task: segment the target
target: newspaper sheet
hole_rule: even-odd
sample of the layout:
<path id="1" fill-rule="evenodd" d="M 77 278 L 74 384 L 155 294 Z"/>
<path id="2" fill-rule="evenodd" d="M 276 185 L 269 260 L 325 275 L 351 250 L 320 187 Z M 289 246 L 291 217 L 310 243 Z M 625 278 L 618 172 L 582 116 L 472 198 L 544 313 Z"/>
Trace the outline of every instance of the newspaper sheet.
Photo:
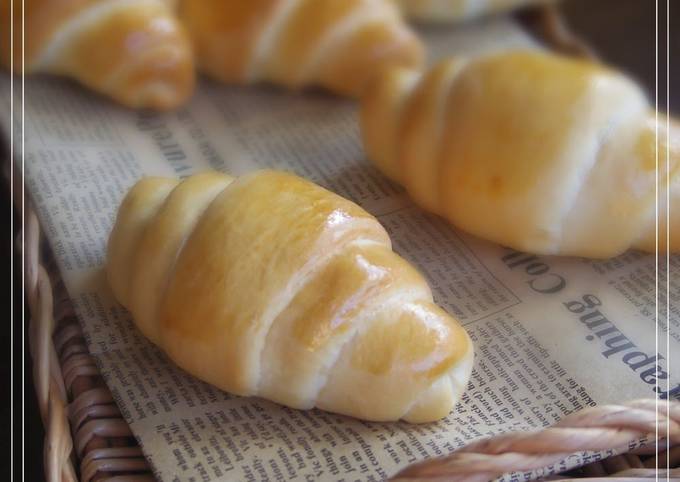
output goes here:
<path id="1" fill-rule="evenodd" d="M 227 87 L 204 80 L 189 107 L 168 115 L 130 112 L 65 81 L 47 77 L 26 80 L 25 111 L 25 174 L 27 187 L 76 308 L 90 348 L 118 404 L 161 481 L 382 480 L 416 461 L 448 454 L 473 440 L 511 430 L 528 430 L 550 425 L 564 416 L 585 407 L 643 397 L 680 398 L 680 369 L 670 373 L 672 353 L 680 357 L 680 256 L 671 258 L 671 313 L 655 313 L 655 257 L 632 251 L 606 262 L 527 255 L 477 239 L 416 208 L 401 189 L 388 181 L 366 161 L 360 141 L 356 103 L 319 92 L 291 93 L 268 87 Z M 320 411 L 296 411 L 259 399 L 234 397 L 185 374 L 136 330 L 127 312 L 115 302 L 104 277 L 105 245 L 117 208 L 127 189 L 143 175 L 185 176 L 209 168 L 240 174 L 261 167 L 290 170 L 354 201 L 378 217 L 392 237 L 396 251 L 414 263 L 428 277 L 437 301 L 465 325 L 476 346 L 475 369 L 466 394 L 448 417 L 434 424 L 368 423 Z M 500 48 L 537 46 L 509 19 L 497 19 L 453 31 L 444 28 L 423 32 L 435 57 L 453 53 L 478 53 Z M 545 474 L 604 456 L 583 452 L 541 472 Z M 9 76 L 1 77 L 2 100 L 9 111 Z M 655 320 L 659 319 L 659 345 L 655 336 Z M 520 473 L 504 480 L 520 480 Z"/>

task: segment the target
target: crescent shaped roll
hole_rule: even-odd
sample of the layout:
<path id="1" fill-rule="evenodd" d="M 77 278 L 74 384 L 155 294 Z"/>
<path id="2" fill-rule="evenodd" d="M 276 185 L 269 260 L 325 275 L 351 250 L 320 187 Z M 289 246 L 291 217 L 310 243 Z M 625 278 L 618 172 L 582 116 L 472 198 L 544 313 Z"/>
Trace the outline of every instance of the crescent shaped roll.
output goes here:
<path id="1" fill-rule="evenodd" d="M 24 56 L 26 73 L 46 73 L 66 76 L 131 108 L 172 109 L 184 103 L 192 93 L 195 80 L 193 56 L 190 41 L 184 29 L 175 18 L 170 6 L 163 0 L 25 0 L 24 24 L 26 28 Z M 21 2 L 15 2 L 13 19 L 9 1 L 0 3 L 0 29 L 9 33 L 12 22 L 14 26 L 14 72 L 22 72 L 22 17 Z M 0 63 L 8 69 L 12 63 L 12 53 L 9 42 L 5 42 L 0 49 Z"/>
<path id="2" fill-rule="evenodd" d="M 473 354 L 471 341 L 461 325 L 433 302 L 429 287 L 417 270 L 392 251 L 389 237 L 378 221 L 358 206 L 322 188 L 293 175 L 274 171 L 259 171 L 236 179 L 214 172 L 195 175 L 181 182 L 164 178 L 144 178 L 129 191 L 120 208 L 108 245 L 107 274 L 116 299 L 129 309 L 138 328 L 182 368 L 201 379 L 234 394 L 261 397 L 298 409 L 318 408 L 367 420 L 425 422 L 446 416 L 463 391 L 470 376 Z"/>
<path id="3" fill-rule="evenodd" d="M 199 69 L 222 82 L 243 84 L 265 81 L 293 88 L 318 85 L 343 95 L 358 96 L 368 80 L 384 67 L 391 66 L 417 67 L 422 61 L 424 54 L 421 42 L 402 20 L 398 9 L 388 0 L 253 0 L 238 2 L 225 2 L 221 0 L 182 1 L 179 10 L 180 17 L 187 26 L 194 41 Z"/>
<path id="4" fill-rule="evenodd" d="M 513 51 L 474 59 L 447 59 L 426 73 L 395 68 L 371 84 L 362 101 L 362 130 L 367 156 L 391 179 L 404 185 L 417 204 L 470 233 L 526 252 L 608 258 L 632 248 L 655 252 L 655 210 L 657 189 L 660 197 L 660 222 L 659 250 L 680 251 L 680 126 L 676 121 L 659 114 L 658 123 L 641 89 L 624 75 L 599 65 L 540 52 Z M 666 185 L 670 185 L 670 204 L 665 202 Z"/>

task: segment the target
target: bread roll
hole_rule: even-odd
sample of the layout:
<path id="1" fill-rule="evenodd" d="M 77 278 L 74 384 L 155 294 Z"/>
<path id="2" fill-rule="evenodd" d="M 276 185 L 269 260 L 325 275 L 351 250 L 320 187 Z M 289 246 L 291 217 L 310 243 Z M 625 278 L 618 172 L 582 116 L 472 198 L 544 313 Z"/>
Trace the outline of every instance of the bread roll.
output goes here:
<path id="1" fill-rule="evenodd" d="M 631 248 L 655 251 L 656 190 L 660 195 L 660 250 L 680 251 L 680 127 L 671 118 L 669 131 L 666 127 L 667 118 L 661 115 L 658 123 L 642 90 L 626 76 L 600 65 L 535 51 L 514 51 L 473 59 L 454 58 L 444 61 L 426 73 L 396 68 L 375 81 L 363 96 L 362 129 L 367 155 L 388 177 L 405 186 L 417 204 L 448 219 L 454 225 L 473 234 L 519 250 L 540 254 L 555 254 L 608 259 Z M 665 225 L 665 191 L 667 182 L 671 185 L 670 226 Z M 659 137 L 658 185 L 656 167 L 656 132 Z M 666 229 L 670 229 L 670 243 L 666 243 Z M 665 168 L 668 152 L 670 169 Z"/>
<path id="2" fill-rule="evenodd" d="M 108 245 L 107 273 L 116 298 L 130 310 L 138 328 L 184 370 L 229 392 L 245 396 L 259 396 L 294 408 L 307 409 L 314 407 L 367 420 L 427 422 L 447 416 L 469 380 L 473 356 L 471 341 L 458 322 L 433 303 L 430 289 L 418 271 L 392 251 L 389 237 L 377 220 L 356 205 L 296 176 L 274 171 L 260 171 L 237 179 L 218 173 L 201 173 L 181 182 L 174 179 L 152 178 L 142 179 L 130 191 L 121 205 Z"/>
<path id="3" fill-rule="evenodd" d="M 398 11 L 390 0 L 255 0 L 243 1 L 203 0 L 181 2 L 179 13 L 188 28 L 195 43 L 197 60 L 202 71 L 223 82 L 244 84 L 265 81 L 296 89 L 311 85 L 321 86 L 343 95 L 358 96 L 369 79 L 386 66 L 416 67 L 423 61 L 423 48 L 420 41 L 403 22 Z"/>
<path id="4" fill-rule="evenodd" d="M 162 0 L 25 0 L 25 48 L 23 53 L 25 60 L 25 73 L 45 73 L 63 75 L 74 79 L 88 87 L 129 107 L 165 110 L 177 107 L 186 101 L 193 91 L 194 81 L 194 64 L 190 42 L 183 27 L 178 23 L 168 5 Z M 9 0 L 0 3 L 0 31 L 9 32 L 12 24 L 14 28 L 14 69 L 18 74 L 22 69 L 22 17 L 21 2 L 15 2 L 13 19 Z M 10 42 L 5 42 L 0 45 L 0 63 L 8 69 L 12 65 Z"/>

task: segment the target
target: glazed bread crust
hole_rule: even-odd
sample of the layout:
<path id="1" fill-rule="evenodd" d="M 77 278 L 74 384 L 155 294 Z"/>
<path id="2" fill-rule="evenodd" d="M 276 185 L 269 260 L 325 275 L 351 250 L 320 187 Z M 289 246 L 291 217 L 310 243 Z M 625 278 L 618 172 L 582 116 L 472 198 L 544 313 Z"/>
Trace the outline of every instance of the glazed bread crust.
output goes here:
<path id="1" fill-rule="evenodd" d="M 559 254 L 608 259 L 632 247 L 655 252 L 656 130 L 659 134 L 659 192 L 664 194 L 667 181 L 671 186 L 671 214 L 680 210 L 680 127 L 671 118 L 669 131 L 663 114 L 657 122 L 641 89 L 624 75 L 595 64 L 538 52 L 515 51 L 473 59 L 448 59 L 424 74 L 407 69 L 393 69 L 367 88 L 362 107 L 362 129 L 367 156 L 387 175 L 404 186 L 420 206 L 440 215 L 467 232 L 516 249 L 541 254 Z M 660 250 L 680 251 L 680 216 L 670 215 L 670 246 L 666 246 L 665 205 L 662 199 Z M 665 167 L 666 152 L 670 159 L 670 170 Z"/>
<path id="2" fill-rule="evenodd" d="M 317 85 L 343 95 L 358 96 L 367 82 L 382 69 L 388 66 L 416 67 L 422 62 L 424 54 L 422 44 L 402 20 L 398 9 L 388 0 L 252 0 L 240 2 L 225 2 L 221 0 L 181 1 L 178 15 L 187 26 L 195 43 L 198 64 L 202 71 L 223 82 L 243 84 L 264 81 L 296 89 L 311 85 Z"/>
<path id="3" fill-rule="evenodd" d="M 26 0 L 25 72 L 64 75 L 129 107 L 167 110 L 182 106 L 194 90 L 196 63 L 199 70 L 222 82 L 241 84 L 267 82 L 294 89 L 319 85 L 341 95 L 356 97 L 360 95 L 367 82 L 385 68 L 393 66 L 418 67 L 424 59 L 423 44 L 403 21 L 399 9 L 389 0 L 252 0 L 244 1 L 200 0 Z M 0 65 L 22 72 L 22 8 L 16 5 L 12 17 L 9 1 L 0 4 L 0 28 L 8 32 L 14 25 L 14 52 L 7 41 L 0 47 Z"/>
<path id="4" fill-rule="evenodd" d="M 72 78 L 92 89 L 132 108 L 172 109 L 184 103 L 192 93 L 195 81 L 193 54 L 189 39 L 183 27 L 179 24 L 167 2 L 160 0 L 25 0 L 25 72 L 58 74 Z M 22 19 L 21 6 L 16 4 L 12 18 L 9 2 L 0 4 L 0 30 L 10 32 L 10 25 L 14 23 L 14 70 L 21 73 Z M 8 69 L 11 64 L 10 43 L 5 41 L 0 49 L 0 63 Z"/>
<path id="5" fill-rule="evenodd" d="M 469 377 L 473 358 L 471 341 L 459 323 L 433 303 L 431 291 L 419 272 L 392 251 L 388 235 L 377 220 L 356 205 L 296 176 L 274 171 L 260 171 L 235 179 L 219 173 L 203 173 L 181 181 L 148 177 L 132 188 L 121 206 L 108 246 L 107 273 L 116 298 L 130 310 L 139 329 L 186 371 L 233 394 L 260 396 L 294 408 L 308 409 L 314 407 L 367 420 L 425 422 L 445 417 L 463 392 Z"/>

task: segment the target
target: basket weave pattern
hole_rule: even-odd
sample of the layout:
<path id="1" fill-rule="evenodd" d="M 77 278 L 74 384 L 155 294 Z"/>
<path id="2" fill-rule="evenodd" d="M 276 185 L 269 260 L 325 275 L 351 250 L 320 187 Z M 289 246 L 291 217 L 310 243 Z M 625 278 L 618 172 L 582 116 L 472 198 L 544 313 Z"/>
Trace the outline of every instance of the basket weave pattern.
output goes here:
<path id="1" fill-rule="evenodd" d="M 655 435 L 657 427 L 660 440 L 659 466 L 677 466 L 680 462 L 680 402 L 660 402 L 658 408 L 655 400 L 638 400 L 621 405 L 609 405 L 585 409 L 566 417 L 553 426 L 539 431 L 510 433 L 473 443 L 444 458 L 427 461 L 409 467 L 392 479 L 396 481 L 418 480 L 456 482 L 484 482 L 508 472 L 525 472 L 546 467 L 561 461 L 571 454 L 584 451 L 602 451 L 614 448 L 618 452 L 626 452 L 625 447 L 642 437 Z M 651 457 L 645 462 L 632 454 L 624 454 L 592 467 L 593 472 L 599 468 L 603 475 L 611 468 L 617 480 L 626 480 L 630 476 L 629 469 L 637 469 L 635 477 L 655 477 L 656 457 Z M 669 475 L 680 478 L 680 470 L 671 470 Z M 668 451 L 662 449 L 667 445 L 674 448 Z M 649 448 L 644 447 L 641 452 L 648 452 Z M 654 451 L 656 443 L 649 447 Z"/>
<path id="2" fill-rule="evenodd" d="M 147 463 L 128 425 L 124 420 L 101 376 L 94 359 L 88 352 L 82 332 L 56 268 L 49 257 L 44 267 L 40 254 L 40 228 L 34 211 L 28 206 L 25 213 L 24 242 L 23 251 L 25 267 L 25 292 L 30 313 L 29 332 L 30 351 L 33 361 L 33 378 L 42 421 L 45 428 L 44 457 L 45 476 L 48 482 L 90 482 L 104 480 L 120 482 L 149 482 L 154 480 Z"/>

